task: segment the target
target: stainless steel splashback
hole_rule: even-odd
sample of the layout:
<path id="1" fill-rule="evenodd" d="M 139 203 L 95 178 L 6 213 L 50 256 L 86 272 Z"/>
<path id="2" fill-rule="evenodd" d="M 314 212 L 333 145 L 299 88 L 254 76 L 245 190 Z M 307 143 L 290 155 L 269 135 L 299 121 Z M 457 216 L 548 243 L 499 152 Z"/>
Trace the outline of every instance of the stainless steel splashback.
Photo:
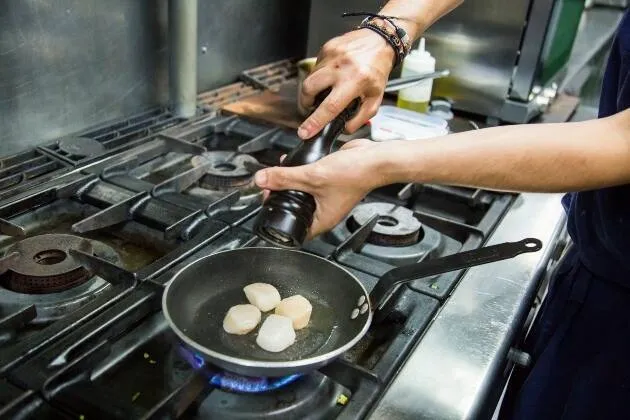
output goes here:
<path id="1" fill-rule="evenodd" d="M 535 96 L 544 91 L 546 96 L 551 91 L 536 85 L 548 29 L 554 10 L 554 4 L 559 4 L 563 0 L 467 0 L 458 8 L 443 18 L 425 33 L 427 48 L 436 57 L 438 69 L 451 69 L 451 76 L 435 81 L 433 96 L 445 97 L 453 101 L 456 109 L 486 116 L 492 121 L 526 122 L 540 111 L 541 105 Z M 365 10 L 377 10 L 384 2 L 373 0 L 347 0 L 341 1 L 323 0 L 312 3 L 310 19 L 308 47 L 308 55 L 315 55 L 323 43 L 332 37 L 351 29 L 359 22 L 339 17 L 344 11 Z"/>
<path id="2" fill-rule="evenodd" d="M 488 116 L 499 116 L 510 87 L 529 4 L 529 0 L 474 0 L 467 1 L 435 24 L 426 35 L 428 49 L 436 58 L 438 67 L 451 69 L 452 75 L 448 80 L 436 81 L 434 91 L 435 95 L 446 97 L 452 100 L 458 109 Z"/>
<path id="3" fill-rule="evenodd" d="M 160 27 L 165 17 L 152 1 L 112 0 L 107 1 L 89 0 L 76 1 L 62 0 L 52 2 L 30 0 L 3 2 L 0 14 L 0 153 L 4 154 L 25 148 L 105 120 L 136 112 L 143 107 L 167 98 L 165 75 L 167 58 Z"/>
<path id="4" fill-rule="evenodd" d="M 0 11 L 0 154 L 8 154 L 114 118 L 126 116 L 168 101 L 167 0 L 60 0 L 54 1 L 24 0 L 20 1 L 5 1 Z M 199 1 L 198 50 L 198 89 L 202 91 L 236 79 L 241 70 L 304 52 L 309 1 L 275 0 L 256 2 L 248 0 Z"/>
<path id="5" fill-rule="evenodd" d="M 221 0 L 203 1 L 199 0 L 199 31 L 198 40 L 202 51 L 198 58 L 198 80 L 200 92 L 234 81 L 238 74 L 247 69 L 288 57 L 304 55 L 306 45 L 310 0 Z"/>

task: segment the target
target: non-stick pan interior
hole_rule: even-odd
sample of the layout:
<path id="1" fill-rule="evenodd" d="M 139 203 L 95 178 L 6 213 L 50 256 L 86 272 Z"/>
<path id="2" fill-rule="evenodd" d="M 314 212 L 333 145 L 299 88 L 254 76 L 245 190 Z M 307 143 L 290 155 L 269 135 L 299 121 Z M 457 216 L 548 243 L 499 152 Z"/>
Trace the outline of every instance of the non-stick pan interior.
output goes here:
<path id="1" fill-rule="evenodd" d="M 259 362 L 290 362 L 313 358 L 333 352 L 359 337 L 369 321 L 369 311 L 351 320 L 351 313 L 356 308 L 361 297 L 367 298 L 365 291 L 354 277 L 337 265 L 318 257 L 301 252 L 269 248 L 244 248 L 220 253 L 200 259 L 178 273 L 170 286 L 164 301 L 166 311 L 173 325 L 190 340 L 206 356 L 220 359 L 224 356 Z M 234 305 L 248 303 L 242 287 L 255 282 L 270 283 L 277 288 L 283 298 L 299 293 L 309 300 L 313 306 L 311 321 L 307 328 L 297 331 L 296 343 L 281 353 L 273 353 L 263 350 L 255 343 L 257 330 L 245 336 L 227 334 L 221 325 L 227 310 Z M 271 312 L 263 314 L 264 319 Z"/>

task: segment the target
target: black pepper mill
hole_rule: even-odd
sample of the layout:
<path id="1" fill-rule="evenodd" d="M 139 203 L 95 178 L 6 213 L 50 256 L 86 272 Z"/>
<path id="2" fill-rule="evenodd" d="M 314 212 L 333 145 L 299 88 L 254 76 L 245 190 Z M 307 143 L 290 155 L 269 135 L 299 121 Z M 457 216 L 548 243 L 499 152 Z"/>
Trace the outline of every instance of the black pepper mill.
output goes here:
<path id="1" fill-rule="evenodd" d="M 271 192 L 256 220 L 255 227 L 255 232 L 261 239 L 283 248 L 297 248 L 301 246 L 313 221 L 316 205 L 312 196 L 304 192 L 290 190 L 292 191 L 277 191 Z M 322 130 L 310 139 L 303 141 L 286 156 L 281 166 L 298 166 L 312 163 L 329 154 L 335 141 L 345 128 L 345 124 L 355 115 L 360 106 L 360 100 L 357 98 Z M 327 89 L 316 96 L 315 107 L 319 106 L 331 90 Z"/>

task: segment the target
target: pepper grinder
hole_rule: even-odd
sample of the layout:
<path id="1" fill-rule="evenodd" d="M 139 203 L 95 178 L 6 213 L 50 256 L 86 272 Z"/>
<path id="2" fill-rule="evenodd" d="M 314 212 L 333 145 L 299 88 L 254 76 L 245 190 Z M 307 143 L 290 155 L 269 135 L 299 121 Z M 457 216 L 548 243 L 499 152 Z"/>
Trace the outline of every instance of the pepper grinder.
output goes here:
<path id="1" fill-rule="evenodd" d="M 311 195 L 301 191 L 289 190 L 271 192 L 256 220 L 254 229 L 258 237 L 277 246 L 284 248 L 300 248 L 312 223 L 316 205 L 314 199 Z M 317 134 L 311 138 L 303 141 L 287 155 L 280 166 L 298 166 L 313 163 L 330 153 L 334 143 L 344 129 L 347 122 L 355 116 L 360 106 L 360 100 L 356 98 L 334 119 Z M 330 87 L 318 95 L 315 100 L 315 109 L 319 106 L 331 91 Z"/>

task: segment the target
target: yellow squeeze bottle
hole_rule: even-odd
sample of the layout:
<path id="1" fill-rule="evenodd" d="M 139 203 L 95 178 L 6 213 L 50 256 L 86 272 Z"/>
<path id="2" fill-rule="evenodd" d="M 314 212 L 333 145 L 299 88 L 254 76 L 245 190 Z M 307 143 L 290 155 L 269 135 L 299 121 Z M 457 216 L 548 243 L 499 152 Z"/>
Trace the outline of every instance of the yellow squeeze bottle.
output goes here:
<path id="1" fill-rule="evenodd" d="M 398 94 L 397 106 L 401 108 L 423 113 L 428 110 L 433 84 L 433 80 L 426 80 L 414 86 L 401 90 Z M 429 52 L 425 50 L 425 39 L 421 38 L 417 49 L 411 51 L 409 55 L 404 59 L 401 74 L 402 78 L 431 73 L 435 71 L 436 60 Z"/>

